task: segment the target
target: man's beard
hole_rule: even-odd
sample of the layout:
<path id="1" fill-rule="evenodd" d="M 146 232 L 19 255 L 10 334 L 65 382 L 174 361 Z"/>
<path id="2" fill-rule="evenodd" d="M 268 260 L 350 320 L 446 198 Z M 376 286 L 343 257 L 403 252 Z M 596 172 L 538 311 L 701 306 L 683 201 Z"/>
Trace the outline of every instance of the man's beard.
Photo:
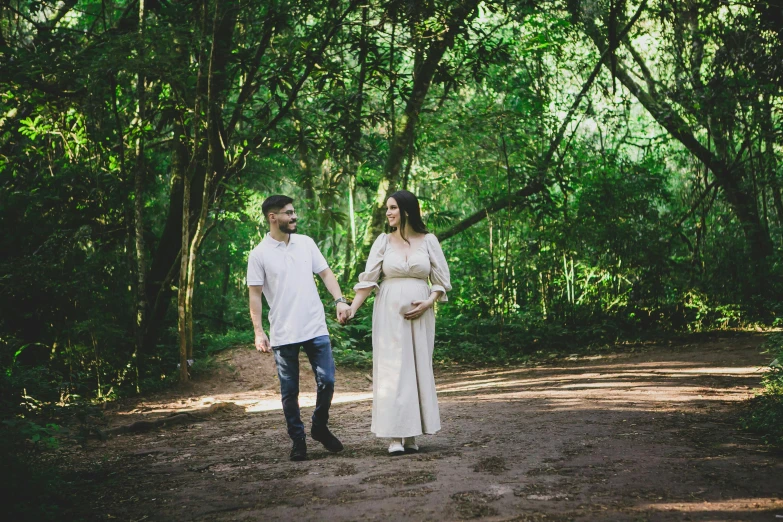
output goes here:
<path id="1" fill-rule="evenodd" d="M 296 233 L 297 229 L 297 227 L 296 223 L 290 223 L 284 226 L 282 225 L 281 224 L 279 228 L 281 232 L 290 234 L 295 233 Z"/>

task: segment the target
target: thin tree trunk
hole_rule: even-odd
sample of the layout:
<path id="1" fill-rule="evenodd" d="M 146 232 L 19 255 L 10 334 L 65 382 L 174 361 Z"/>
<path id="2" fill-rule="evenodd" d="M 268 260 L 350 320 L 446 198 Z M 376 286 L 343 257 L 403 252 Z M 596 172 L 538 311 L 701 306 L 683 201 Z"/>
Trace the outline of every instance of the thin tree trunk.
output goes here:
<path id="1" fill-rule="evenodd" d="M 194 360 L 193 349 L 193 333 L 194 329 L 193 324 L 193 298 L 195 286 L 195 277 L 197 257 L 204 239 L 209 230 L 215 225 L 215 221 L 208 227 L 206 226 L 207 212 L 208 204 L 203 204 L 202 208 L 194 236 L 191 242 L 188 258 L 187 277 L 187 287 L 185 308 L 186 316 L 187 359 Z M 204 197 L 208 199 L 207 187 L 205 185 L 205 192 Z"/>
<path id="2" fill-rule="evenodd" d="M 90 332 L 91 341 L 93 346 L 95 362 L 96 377 L 97 385 L 96 394 L 98 398 L 102 398 L 103 394 L 101 382 L 101 374 L 100 367 L 101 367 L 97 341 L 94 334 Z"/>
<path id="3" fill-rule="evenodd" d="M 783 200 L 781 193 L 780 185 L 777 176 L 777 158 L 774 151 L 775 137 L 775 128 L 773 124 L 772 111 L 772 105 L 769 96 L 765 94 L 762 104 L 762 127 L 764 130 L 764 162 L 767 175 L 777 218 L 778 226 L 783 230 Z"/>
<path id="4" fill-rule="evenodd" d="M 395 11 L 392 15 L 392 26 L 390 38 L 389 57 L 389 95 L 390 137 L 390 141 L 394 141 L 396 134 L 396 113 L 395 94 L 396 80 L 395 57 L 395 41 L 397 22 L 396 7 L 392 7 Z"/>
<path id="5" fill-rule="evenodd" d="M 410 31 L 411 45 L 414 50 L 414 58 L 413 67 L 414 73 L 420 70 L 424 56 L 422 52 L 419 23 L 419 12 L 417 8 L 412 14 L 410 25 Z M 409 184 L 412 167 L 415 157 L 415 145 L 416 133 L 414 129 L 407 147 L 407 158 L 402 178 L 402 189 L 409 190 Z"/>
<path id="6" fill-rule="evenodd" d="M 410 175 L 412 168 L 412 164 L 414 160 L 414 153 L 415 135 L 411 135 L 411 142 L 408 146 L 408 151 L 406 164 L 405 169 L 403 173 L 402 180 L 402 190 L 408 190 Z"/>
<path id="7" fill-rule="evenodd" d="M 146 120 L 146 95 L 144 70 L 145 64 L 145 44 L 144 40 L 145 12 L 145 2 L 139 1 L 139 8 L 138 51 L 141 70 L 137 74 L 137 90 L 138 106 L 137 110 L 138 134 L 136 142 L 136 162 L 134 176 L 134 227 L 136 262 L 136 307 L 135 330 L 135 343 L 133 356 L 136 375 L 136 391 L 139 392 L 138 360 L 144 343 L 145 333 L 147 304 L 146 295 L 146 270 L 143 228 L 144 182 L 146 168 L 145 155 L 144 128 Z"/>
<path id="8" fill-rule="evenodd" d="M 225 325 L 225 312 L 228 302 L 228 292 L 231 272 L 230 249 L 230 243 L 226 239 L 224 234 L 221 234 L 220 251 L 225 255 L 227 260 L 224 265 L 222 282 L 221 287 L 221 296 L 220 307 L 218 313 L 218 319 L 221 325 Z"/>
<path id="9" fill-rule="evenodd" d="M 191 213 L 192 181 L 196 173 L 200 172 L 199 163 L 203 159 L 202 130 L 202 112 L 205 98 L 208 91 L 208 82 L 205 82 L 204 62 L 206 61 L 206 54 L 204 50 L 204 42 L 206 38 L 207 0 L 202 0 L 201 21 L 201 29 L 199 43 L 198 73 L 196 87 L 196 95 L 194 104 L 193 143 L 190 161 L 183 180 L 183 198 L 181 232 L 181 248 L 178 293 L 178 328 L 180 351 L 180 383 L 189 381 L 188 363 L 189 353 L 188 301 L 188 289 L 191 236 L 190 232 L 191 224 Z M 202 194 L 204 186 L 208 184 L 206 171 L 203 177 Z"/>
<path id="10" fill-rule="evenodd" d="M 212 199 L 213 185 L 225 175 L 225 163 L 224 138 L 221 134 L 222 121 L 221 106 L 226 85 L 225 70 L 230 54 L 237 12 L 235 0 L 216 0 L 213 27 L 212 47 L 207 82 L 207 124 L 206 133 L 208 149 L 207 161 L 208 169 L 203 186 L 200 210 L 195 231 L 188 250 L 185 306 L 186 336 L 186 351 L 188 359 L 193 359 L 193 299 L 196 265 L 198 253 L 208 230 L 206 223 Z"/>
<path id="11" fill-rule="evenodd" d="M 346 241 L 345 262 L 345 267 L 343 271 L 343 279 L 344 285 L 353 280 L 356 270 L 355 252 L 357 243 L 356 216 L 354 202 L 356 177 L 360 163 L 360 143 L 362 135 L 362 118 L 364 102 L 364 90 L 367 72 L 367 56 L 369 51 L 367 39 L 368 35 L 368 15 L 369 7 L 365 7 L 362 12 L 362 22 L 360 34 L 358 62 L 359 66 L 359 75 L 357 83 L 356 100 L 347 135 L 347 143 L 346 150 L 347 162 L 346 177 L 347 175 L 350 230 L 350 239 Z"/>
<path id="12" fill-rule="evenodd" d="M 509 199 L 509 205 L 507 209 L 505 231 L 506 232 L 505 245 L 503 277 L 501 286 L 502 290 L 504 312 L 508 314 L 510 297 L 509 289 L 512 283 L 509 282 L 510 268 L 510 248 L 512 224 L 512 207 Z M 504 159 L 506 174 L 506 193 L 509 197 L 511 193 L 511 179 L 512 169 L 510 165 L 506 143 L 504 135 L 501 134 L 502 153 Z M 501 318 L 501 332 L 503 324 L 503 315 Z"/>
<path id="13" fill-rule="evenodd" d="M 300 168 L 299 183 L 304 192 L 305 206 L 314 219 L 318 207 L 314 180 L 316 176 L 313 162 L 311 161 L 309 148 L 307 143 L 302 119 L 298 117 L 298 111 L 294 111 L 293 116 L 294 124 L 297 128 L 298 142 L 297 147 L 297 151 L 299 155 L 299 164 Z"/>
<path id="14" fill-rule="evenodd" d="M 349 176 L 348 181 L 348 192 L 349 214 L 350 236 L 346 242 L 345 261 L 345 267 L 343 273 L 343 284 L 347 284 L 353 279 L 351 267 L 354 267 L 354 253 L 356 242 L 356 219 L 354 203 L 354 192 L 355 176 Z"/>
<path id="15" fill-rule="evenodd" d="M 490 277 L 490 314 L 494 316 L 496 312 L 495 307 L 496 299 L 495 276 L 494 245 L 493 222 L 491 218 L 488 218 L 489 232 Z"/>
<path id="16" fill-rule="evenodd" d="M 178 327 L 179 343 L 180 365 L 180 382 L 183 383 L 189 381 L 188 364 L 188 342 L 186 313 L 187 299 L 186 301 L 187 292 L 188 256 L 185 254 L 189 251 L 190 237 L 190 202 L 191 182 L 190 177 L 187 172 L 183 180 L 183 196 L 181 242 L 180 269 L 178 291 Z"/>
<path id="17" fill-rule="evenodd" d="M 125 137 L 123 132 L 124 126 L 119 113 L 116 80 L 115 76 L 110 76 L 110 82 L 113 100 L 112 101 L 112 107 L 118 139 L 117 146 L 119 153 L 119 163 L 120 177 L 124 182 L 127 178 L 125 164 L 126 155 L 125 146 Z M 125 204 L 123 211 L 125 216 L 127 231 L 127 239 L 126 243 L 128 267 L 131 277 L 136 276 L 137 280 L 138 278 L 136 271 L 139 267 L 136 263 L 135 255 L 136 251 L 135 242 L 136 236 L 135 231 L 136 221 L 129 204 Z M 139 353 L 138 338 L 139 330 L 137 326 L 137 321 L 134 321 L 134 346 L 133 361 L 134 371 L 136 378 L 136 384 L 137 394 L 139 391 L 139 372 L 138 367 Z M 138 307 L 138 289 L 134 288 L 133 292 L 134 300 Z M 134 181 L 134 192 L 135 190 L 135 179 Z"/>

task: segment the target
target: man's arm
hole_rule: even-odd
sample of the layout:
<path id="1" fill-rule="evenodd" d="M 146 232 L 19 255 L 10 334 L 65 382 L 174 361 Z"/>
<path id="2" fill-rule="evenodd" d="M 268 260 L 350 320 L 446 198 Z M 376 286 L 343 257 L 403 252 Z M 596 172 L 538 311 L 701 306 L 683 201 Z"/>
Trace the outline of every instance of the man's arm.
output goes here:
<path id="1" fill-rule="evenodd" d="M 249 302 L 250 312 L 255 334 L 255 345 L 256 349 L 262 352 L 271 352 L 270 342 L 263 329 L 262 316 L 262 294 L 263 286 L 249 286 Z"/>
<path id="2" fill-rule="evenodd" d="M 335 300 L 343 296 L 338 281 L 330 268 L 326 268 L 326 269 L 318 273 L 325 285 L 327 289 Z M 337 309 L 337 319 L 343 325 L 347 319 L 346 315 L 347 315 L 350 309 L 349 305 L 346 303 L 337 303 L 336 307 Z"/>

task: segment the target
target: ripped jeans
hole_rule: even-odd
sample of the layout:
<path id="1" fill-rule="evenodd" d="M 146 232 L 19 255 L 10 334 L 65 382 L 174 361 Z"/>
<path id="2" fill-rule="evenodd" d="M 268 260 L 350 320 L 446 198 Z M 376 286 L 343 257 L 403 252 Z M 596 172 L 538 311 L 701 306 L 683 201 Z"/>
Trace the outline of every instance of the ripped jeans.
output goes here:
<path id="1" fill-rule="evenodd" d="M 299 351 L 300 347 L 304 348 L 315 376 L 317 387 L 317 396 L 316 405 L 312 418 L 312 427 L 326 427 L 329 417 L 329 411 L 334 393 L 335 373 L 335 368 L 329 335 L 324 335 L 303 342 L 273 347 L 273 351 L 279 376 L 284 414 L 287 424 L 289 436 L 293 439 L 305 438 L 305 430 L 300 416 L 299 397 Z"/>

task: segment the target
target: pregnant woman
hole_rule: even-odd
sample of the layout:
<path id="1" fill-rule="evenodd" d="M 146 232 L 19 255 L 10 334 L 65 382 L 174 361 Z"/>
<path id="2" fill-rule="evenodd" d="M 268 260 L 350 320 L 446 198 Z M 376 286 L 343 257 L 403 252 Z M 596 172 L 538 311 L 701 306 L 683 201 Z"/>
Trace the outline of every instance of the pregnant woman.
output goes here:
<path id="1" fill-rule="evenodd" d="M 360 275 L 349 317 L 353 316 L 373 290 L 378 292 L 374 305 L 372 329 L 373 355 L 373 402 L 371 431 L 379 437 L 392 438 L 388 453 L 395 455 L 419 451 L 414 438 L 422 434 L 435 434 L 441 427 L 432 364 L 435 329 L 434 303 L 447 301 L 446 292 L 451 290 L 449 269 L 437 238 L 428 232 L 422 220 L 418 200 L 413 193 L 402 190 L 388 197 L 386 215 L 391 233 L 379 235 L 371 249 L 364 272 Z"/>

